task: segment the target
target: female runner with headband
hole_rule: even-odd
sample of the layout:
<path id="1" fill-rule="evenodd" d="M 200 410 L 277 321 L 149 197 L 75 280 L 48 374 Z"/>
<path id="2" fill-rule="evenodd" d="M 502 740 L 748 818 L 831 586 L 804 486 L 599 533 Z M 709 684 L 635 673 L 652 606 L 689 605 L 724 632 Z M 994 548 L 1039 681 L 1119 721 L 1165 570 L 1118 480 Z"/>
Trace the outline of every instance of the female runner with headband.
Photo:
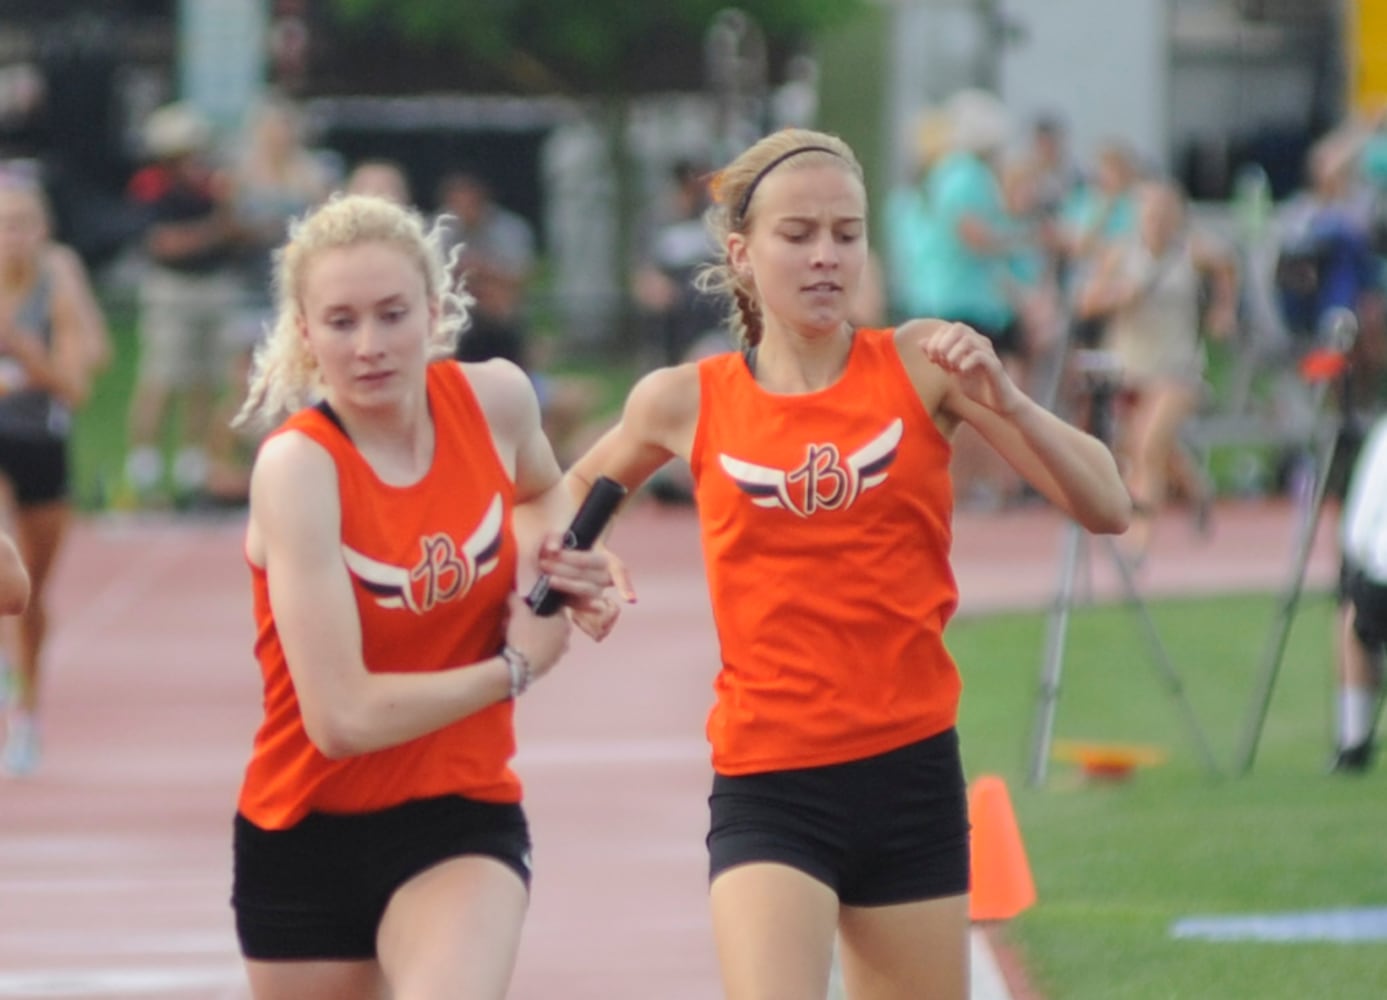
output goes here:
<path id="1" fill-rule="evenodd" d="M 690 461 L 721 658 L 708 728 L 714 767 L 709 835 L 712 916 L 726 995 L 733 1000 L 824 997 L 836 933 L 841 936 L 845 982 L 853 1000 L 962 1000 L 967 996 L 968 844 L 965 786 L 955 726 L 961 681 L 942 636 L 958 598 L 950 561 L 952 494 L 948 471 L 951 431 L 969 423 L 1044 496 L 1091 531 L 1117 533 L 1127 527 L 1131 503 L 1108 448 L 1035 404 L 1010 381 L 987 338 L 961 324 L 918 318 L 893 329 L 853 329 L 847 318 L 868 255 L 863 172 L 848 145 L 825 133 L 786 129 L 756 143 L 716 176 L 709 222 L 723 254 L 703 283 L 727 294 L 743 350 L 651 372 L 632 389 L 620 422 L 569 470 L 570 485 L 578 496 L 601 474 L 634 489 L 673 456 Z M 625 571 L 615 566 L 618 586 L 629 592 Z"/>

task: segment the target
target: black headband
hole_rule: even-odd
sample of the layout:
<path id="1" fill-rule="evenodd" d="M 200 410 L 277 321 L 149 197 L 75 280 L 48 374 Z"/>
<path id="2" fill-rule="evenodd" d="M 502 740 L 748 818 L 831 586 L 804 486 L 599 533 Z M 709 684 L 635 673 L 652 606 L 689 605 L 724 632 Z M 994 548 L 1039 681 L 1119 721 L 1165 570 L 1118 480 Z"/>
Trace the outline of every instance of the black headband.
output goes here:
<path id="1" fill-rule="evenodd" d="M 734 223 L 743 221 L 751 199 L 757 187 L 769 172 L 788 159 L 801 154 L 815 151 L 828 153 L 835 156 L 841 156 L 834 149 L 821 145 L 809 145 L 794 148 L 778 156 L 765 165 L 753 178 L 745 190 L 738 204 L 736 213 L 733 219 Z"/>

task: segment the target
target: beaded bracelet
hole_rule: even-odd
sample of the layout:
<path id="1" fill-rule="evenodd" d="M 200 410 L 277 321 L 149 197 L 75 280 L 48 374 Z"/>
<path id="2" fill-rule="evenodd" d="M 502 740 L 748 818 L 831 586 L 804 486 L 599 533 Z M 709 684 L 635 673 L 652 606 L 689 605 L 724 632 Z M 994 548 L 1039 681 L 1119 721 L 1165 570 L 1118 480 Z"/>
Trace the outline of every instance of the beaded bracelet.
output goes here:
<path id="1" fill-rule="evenodd" d="M 517 698 L 527 690 L 533 679 L 533 668 L 528 658 L 523 653 L 506 643 L 501 651 L 501 656 L 504 660 L 508 668 L 510 680 L 510 695 L 512 699 Z"/>

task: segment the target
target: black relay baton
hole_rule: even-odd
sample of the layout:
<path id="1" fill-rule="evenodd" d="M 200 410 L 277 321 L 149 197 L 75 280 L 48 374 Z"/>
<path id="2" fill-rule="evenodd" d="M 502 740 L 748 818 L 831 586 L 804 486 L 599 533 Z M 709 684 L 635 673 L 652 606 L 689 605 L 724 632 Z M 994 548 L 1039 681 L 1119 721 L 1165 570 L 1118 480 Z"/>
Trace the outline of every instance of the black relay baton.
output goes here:
<path id="1" fill-rule="evenodd" d="M 589 550 L 628 491 L 625 486 L 608 477 L 600 476 L 593 484 L 565 533 L 562 543 L 564 549 Z M 549 575 L 543 574 L 535 583 L 526 598 L 526 602 L 537 615 L 546 616 L 554 614 L 563 603 L 565 594 L 551 589 Z"/>

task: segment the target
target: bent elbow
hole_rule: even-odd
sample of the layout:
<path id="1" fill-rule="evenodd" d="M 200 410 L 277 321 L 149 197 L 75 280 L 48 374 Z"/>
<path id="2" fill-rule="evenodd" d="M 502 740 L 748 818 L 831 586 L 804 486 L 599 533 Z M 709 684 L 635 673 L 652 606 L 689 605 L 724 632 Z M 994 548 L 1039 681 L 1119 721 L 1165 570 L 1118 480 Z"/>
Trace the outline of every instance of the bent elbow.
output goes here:
<path id="1" fill-rule="evenodd" d="M 1116 497 L 1113 501 L 1090 512 L 1083 525 L 1094 534 L 1119 535 L 1127 531 L 1130 526 L 1133 510 L 1133 506 L 1130 496 L 1124 491 L 1120 497 Z"/>
<path id="2" fill-rule="evenodd" d="M 1125 533 L 1130 526 L 1130 517 L 1120 517 L 1110 516 L 1098 520 L 1088 526 L 1090 531 L 1095 534 L 1106 535 L 1120 535 Z"/>
<path id="3" fill-rule="evenodd" d="M 346 741 L 327 738 L 314 738 L 310 733 L 310 739 L 320 754 L 328 760 L 337 762 L 357 755 Z"/>
<path id="4" fill-rule="evenodd" d="M 359 727 L 340 714 L 323 713 L 316 717 L 305 714 L 304 721 L 305 732 L 316 749 L 327 759 L 336 761 L 359 755 L 370 749 L 363 741 Z"/>

